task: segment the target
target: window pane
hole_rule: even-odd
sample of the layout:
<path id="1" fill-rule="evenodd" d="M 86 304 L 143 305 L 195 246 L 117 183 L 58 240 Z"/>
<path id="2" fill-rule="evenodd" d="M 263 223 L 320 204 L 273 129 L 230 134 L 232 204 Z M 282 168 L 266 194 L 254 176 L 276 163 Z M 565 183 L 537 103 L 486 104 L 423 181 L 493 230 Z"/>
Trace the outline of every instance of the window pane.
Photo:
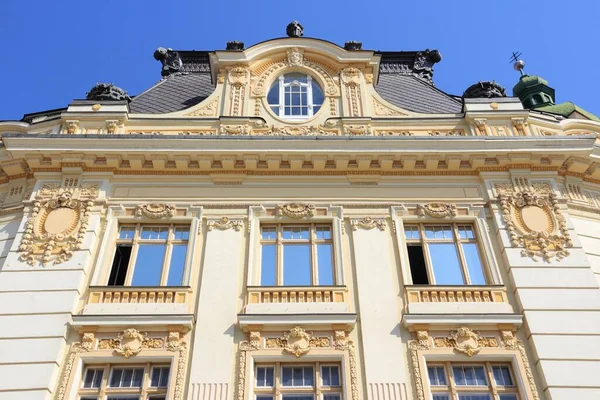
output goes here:
<path id="1" fill-rule="evenodd" d="M 341 399 L 340 394 L 324 394 L 323 396 L 323 400 L 339 400 Z"/>
<path id="2" fill-rule="evenodd" d="M 428 367 L 428 372 L 430 383 L 433 386 L 447 385 L 446 375 L 445 372 L 445 368 L 442 366 L 430 366 L 432 367 Z"/>
<path id="3" fill-rule="evenodd" d="M 340 386 L 339 372 L 339 368 L 336 366 L 323 366 L 322 369 L 322 386 Z"/>
<path id="4" fill-rule="evenodd" d="M 313 367 L 303 367 L 304 378 L 303 385 L 306 386 L 313 386 L 314 384 L 314 376 Z"/>
<path id="5" fill-rule="evenodd" d="M 110 387 L 120 387 L 121 385 L 121 378 L 123 373 L 123 369 L 121 368 L 114 368 L 112 372 L 109 384 Z"/>
<path id="6" fill-rule="evenodd" d="M 433 396 L 433 400 L 450 400 L 450 398 L 448 394 L 434 394 Z"/>
<path id="7" fill-rule="evenodd" d="M 273 400 L 273 396 L 271 395 L 258 395 L 257 397 L 256 395 L 256 400 Z"/>
<path id="8" fill-rule="evenodd" d="M 120 227 L 119 238 L 120 239 L 133 239 L 135 231 L 135 227 Z"/>
<path id="9" fill-rule="evenodd" d="M 166 248 L 166 245 L 156 245 L 142 244 L 138 246 L 138 251 L 131 286 L 159 286 L 161 278 L 162 271 Z"/>
<path id="10" fill-rule="evenodd" d="M 404 227 L 405 231 L 405 236 L 407 240 L 416 240 L 420 239 L 420 236 L 419 227 L 415 225 L 408 225 Z"/>
<path id="11" fill-rule="evenodd" d="M 428 247 L 436 284 L 439 285 L 462 285 L 464 282 L 456 248 L 454 243 L 430 243 Z"/>
<path id="12" fill-rule="evenodd" d="M 261 247 L 261 286 L 274 286 L 277 284 L 276 277 L 276 255 L 277 245 L 273 244 L 263 244 Z"/>
<path id="13" fill-rule="evenodd" d="M 299 227 L 283 227 L 283 239 L 304 240 L 309 240 L 310 234 L 310 227 L 297 226 Z"/>
<path id="14" fill-rule="evenodd" d="M 84 388 L 100 388 L 101 382 L 103 375 L 104 369 L 98 368 L 91 368 L 87 369 L 83 385 Z"/>
<path id="15" fill-rule="evenodd" d="M 323 104 L 324 98 L 323 92 L 322 91 L 319 85 L 314 81 L 312 81 L 313 102 L 313 105 L 319 105 Z"/>
<path id="16" fill-rule="evenodd" d="M 462 246 L 469 273 L 471 284 L 476 285 L 485 285 L 486 281 L 480 257 L 477 243 L 461 243 Z"/>
<path id="17" fill-rule="evenodd" d="M 512 380 L 508 366 L 492 366 L 493 373 L 496 384 L 500 386 L 513 386 Z"/>
<path id="18" fill-rule="evenodd" d="M 285 386 L 293 386 L 292 372 L 292 368 L 290 367 L 283 367 L 282 370 L 282 385 Z"/>
<path id="19" fill-rule="evenodd" d="M 288 244 L 283 246 L 283 285 L 290 286 L 311 285 L 311 272 L 310 249 L 310 245 L 296 245 Z"/>
<path id="20" fill-rule="evenodd" d="M 186 257 L 187 249 L 187 245 L 173 245 L 171 253 L 170 266 L 168 274 L 167 286 L 181 286 L 183 281 L 183 275 Z"/>
<path id="21" fill-rule="evenodd" d="M 267 98 L 269 106 L 270 105 L 278 105 L 279 103 L 279 84 L 277 81 L 271 88 L 269 92 Z"/>
<path id="22" fill-rule="evenodd" d="M 169 229 L 166 227 L 143 227 L 141 234 L 141 239 L 152 240 L 166 240 L 168 236 Z"/>
<path id="23" fill-rule="evenodd" d="M 491 398 L 490 394 L 459 394 L 459 400 L 491 400 Z"/>
<path id="24" fill-rule="evenodd" d="M 314 400 L 314 396 L 312 395 L 298 395 L 288 394 L 284 394 L 282 397 L 283 400 Z"/>
<path id="25" fill-rule="evenodd" d="M 276 239 L 277 237 L 277 231 L 276 227 L 262 227 L 261 230 L 261 235 L 262 239 Z"/>
<path id="26" fill-rule="evenodd" d="M 257 374 L 256 378 L 258 387 L 270 387 L 274 386 L 274 367 L 257 367 Z"/>
<path id="27" fill-rule="evenodd" d="M 181 227 L 182 228 L 176 228 L 174 234 L 174 239 L 179 240 L 189 240 L 189 230 L 190 229 Z"/>
<path id="28" fill-rule="evenodd" d="M 468 385 L 487 386 L 487 380 L 483 366 L 467 366 L 463 367 L 453 367 L 453 371 L 455 380 L 457 385 L 461 386 Z"/>
<path id="29" fill-rule="evenodd" d="M 501 399 L 499 400 L 518 400 L 518 398 L 516 394 L 500 394 L 499 398 Z"/>
<path id="30" fill-rule="evenodd" d="M 463 239 L 474 239 L 475 237 L 473 229 L 473 227 L 468 225 L 463 225 L 465 226 L 458 226 L 459 234 L 460 238 Z"/>
<path id="31" fill-rule="evenodd" d="M 316 234 L 316 238 L 318 239 L 322 239 L 326 240 L 332 238 L 331 232 L 331 228 L 329 227 L 317 227 L 315 228 Z"/>
<path id="32" fill-rule="evenodd" d="M 169 367 L 153 367 L 152 370 L 150 387 L 168 387 L 168 381 L 170 369 Z"/>
<path id="33" fill-rule="evenodd" d="M 332 253 L 331 244 L 317 244 L 317 262 L 319 285 L 333 285 L 334 283 L 332 260 Z"/>

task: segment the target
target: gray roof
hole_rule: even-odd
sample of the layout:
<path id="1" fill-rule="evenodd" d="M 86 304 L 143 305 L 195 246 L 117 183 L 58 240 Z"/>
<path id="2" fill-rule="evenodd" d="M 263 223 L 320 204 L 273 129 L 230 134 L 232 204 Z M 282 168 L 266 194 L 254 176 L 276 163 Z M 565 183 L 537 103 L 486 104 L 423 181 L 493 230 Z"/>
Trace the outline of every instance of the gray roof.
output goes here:
<path id="1" fill-rule="evenodd" d="M 210 95 L 215 89 L 211 81 L 211 77 L 210 73 L 178 73 L 170 75 L 162 80 L 153 87 L 137 96 L 132 100 L 129 106 L 132 113 L 142 113 L 157 114 L 173 112 L 185 109 L 199 103 Z"/>
<path id="2" fill-rule="evenodd" d="M 462 109 L 462 101 L 436 88 L 433 83 L 433 65 L 442 58 L 437 51 L 426 50 L 422 52 L 379 52 L 381 59 L 379 79 L 375 87 L 377 91 L 384 99 L 397 106 L 414 112 L 442 114 L 453 113 L 460 113 Z M 182 63 L 175 69 L 179 72 L 171 73 L 157 84 L 134 98 L 130 104 L 130 112 L 135 113 L 147 113 L 154 114 L 167 113 L 182 110 L 197 104 L 209 96 L 216 89 L 211 81 L 210 66 L 208 52 L 202 51 L 176 51 Z M 429 58 L 434 52 L 438 54 L 438 59 L 433 60 Z"/>
<path id="3" fill-rule="evenodd" d="M 437 113 L 441 114 L 450 113 L 460 113 L 462 110 L 462 102 L 438 89 L 431 84 L 415 76 L 401 74 L 381 73 L 375 87 L 376 91 L 386 100 L 392 104 L 410 111 L 421 113 Z"/>

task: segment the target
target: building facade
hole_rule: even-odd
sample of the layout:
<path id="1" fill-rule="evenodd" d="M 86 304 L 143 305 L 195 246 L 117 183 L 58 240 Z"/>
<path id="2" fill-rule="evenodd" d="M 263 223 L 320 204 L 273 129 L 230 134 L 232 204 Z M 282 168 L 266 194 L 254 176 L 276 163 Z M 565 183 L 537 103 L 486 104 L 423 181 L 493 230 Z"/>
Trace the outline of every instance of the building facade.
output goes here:
<path id="1" fill-rule="evenodd" d="M 1 121 L 0 399 L 13 399 L 368 400 L 600 399 L 600 121 L 571 103 L 554 104 L 554 90 L 540 77 L 522 75 L 511 98 L 495 82 L 477 82 L 461 96 L 450 95 L 433 85 L 433 66 L 442 59 L 438 51 L 370 52 L 354 41 L 341 46 L 322 40 L 303 37 L 301 24 L 291 23 L 286 36 L 249 46 L 233 41 L 220 51 L 177 51 L 160 47 L 153 55 L 161 64 L 163 80 L 132 99 L 115 85 L 100 84 L 65 108 L 24 115 L 21 121 Z"/>

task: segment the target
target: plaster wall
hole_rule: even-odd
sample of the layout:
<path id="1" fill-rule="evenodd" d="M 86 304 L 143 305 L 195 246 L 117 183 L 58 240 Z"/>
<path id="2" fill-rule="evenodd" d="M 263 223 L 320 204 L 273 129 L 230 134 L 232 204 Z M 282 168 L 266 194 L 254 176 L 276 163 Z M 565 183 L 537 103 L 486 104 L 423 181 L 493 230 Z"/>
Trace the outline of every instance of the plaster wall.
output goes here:
<path id="1" fill-rule="evenodd" d="M 600 383 L 598 379 L 600 364 L 600 352 L 592 349 L 600 349 L 600 298 L 596 276 L 588 255 L 586 239 L 579 236 L 574 227 L 579 226 L 579 230 L 592 235 L 589 224 L 572 221 L 565 210 L 563 210 L 574 246 L 569 249 L 570 255 L 560 260 L 553 259 L 549 262 L 533 260 L 529 257 L 522 256 L 520 248 L 512 248 L 507 240 L 508 233 L 497 209 L 495 213 L 496 233 L 513 291 L 518 304 L 518 311 L 524 314 L 526 331 L 533 355 L 531 362 L 536 365 L 542 381 L 542 391 L 547 398 L 553 400 L 573 399 L 575 394 L 577 399 L 587 399 L 598 398 Z"/>
<path id="2" fill-rule="evenodd" d="M 28 211 L 4 217 L 0 220 L 0 372 L 0 399 L 50 399 L 56 388 L 60 369 L 62 364 L 70 331 L 68 327 L 72 314 L 76 312 L 87 285 L 100 227 L 98 215 L 92 215 L 80 250 L 75 252 L 71 259 L 59 265 L 48 264 L 44 266 L 37 264 L 32 266 L 20 260 L 18 251 L 28 215 Z"/>
<path id="3" fill-rule="evenodd" d="M 583 249 L 586 254 L 592 270 L 599 284 L 600 284 L 600 221 L 596 221 L 579 217 L 572 217 L 572 223 L 577 233 L 582 244 Z"/>
<path id="4" fill-rule="evenodd" d="M 233 394 L 230 389 L 234 368 L 232 364 L 236 326 L 241 279 L 245 257 L 245 235 L 243 230 L 216 230 L 206 232 L 205 246 L 203 255 L 198 305 L 193 344 L 193 356 L 191 360 L 189 400 L 222 400 L 231 399 Z"/>
<path id="5" fill-rule="evenodd" d="M 384 231 L 359 229 L 352 232 L 352 241 L 358 309 L 360 317 L 360 333 L 363 358 L 363 369 L 368 390 L 368 399 L 373 400 L 394 400 L 401 399 L 407 373 L 404 363 L 402 330 L 399 323 L 401 319 L 401 305 L 399 301 L 399 270 L 393 258 L 394 251 L 389 228 Z"/>

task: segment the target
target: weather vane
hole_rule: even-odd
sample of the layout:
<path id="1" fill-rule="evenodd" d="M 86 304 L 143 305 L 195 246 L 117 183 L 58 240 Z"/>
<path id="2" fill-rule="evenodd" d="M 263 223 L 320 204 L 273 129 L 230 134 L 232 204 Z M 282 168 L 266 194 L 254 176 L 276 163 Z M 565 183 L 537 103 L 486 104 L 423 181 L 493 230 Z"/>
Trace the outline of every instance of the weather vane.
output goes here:
<path id="1" fill-rule="evenodd" d="M 522 54 L 523 53 L 516 51 L 518 52 L 512 52 L 512 55 L 510 59 L 510 62 L 514 63 L 513 66 L 514 69 L 520 72 L 521 76 L 525 75 L 524 74 L 523 70 L 525 65 L 524 61 L 519 59 L 519 58 Z"/>

